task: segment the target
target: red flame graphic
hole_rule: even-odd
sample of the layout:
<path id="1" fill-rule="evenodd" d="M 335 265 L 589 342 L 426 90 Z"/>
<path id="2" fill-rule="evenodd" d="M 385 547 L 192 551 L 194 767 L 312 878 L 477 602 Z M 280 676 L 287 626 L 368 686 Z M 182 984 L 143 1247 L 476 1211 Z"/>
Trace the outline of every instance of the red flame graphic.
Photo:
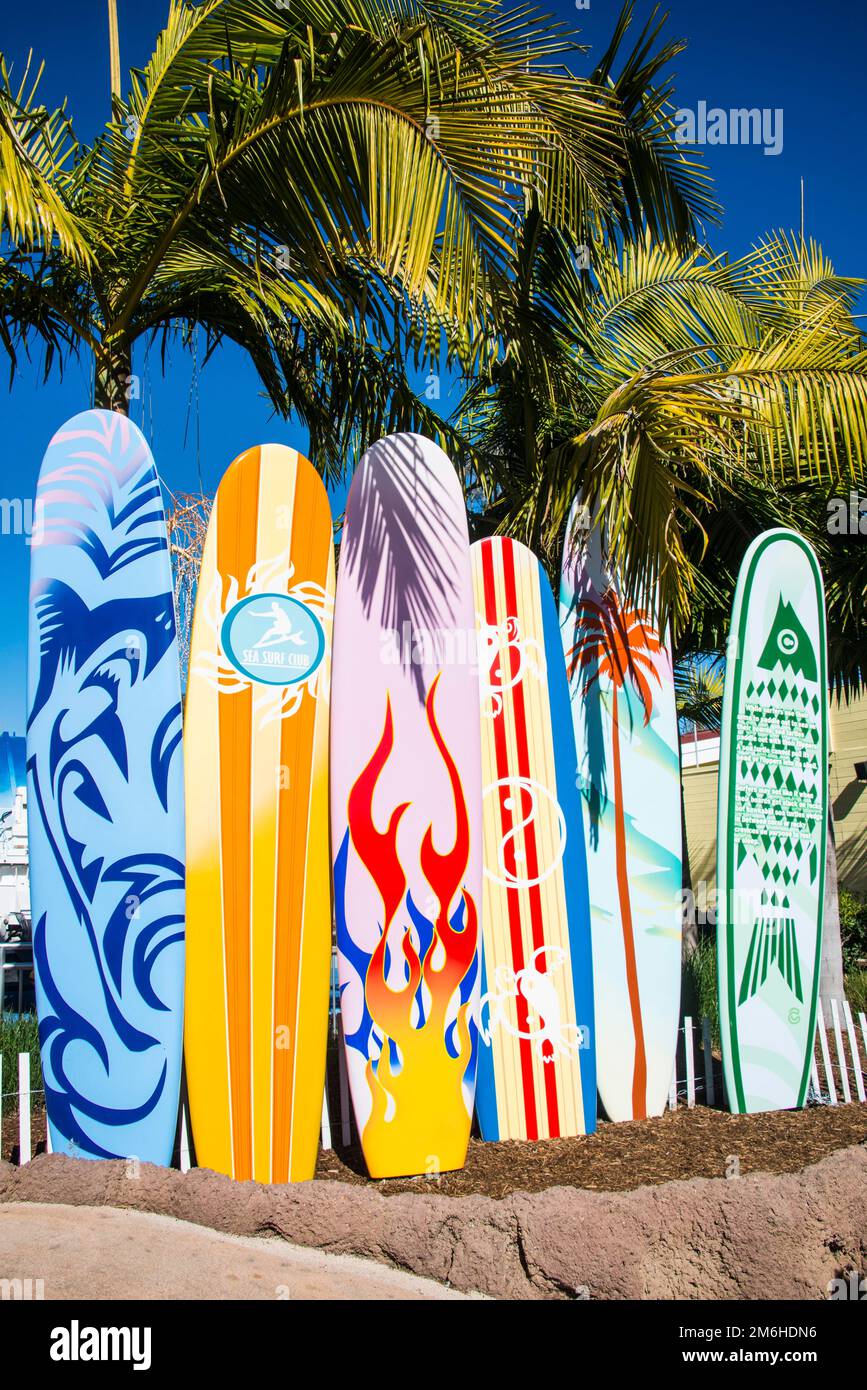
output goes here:
<path id="1" fill-rule="evenodd" d="M 370 960 L 366 981 L 367 1002 L 376 1024 L 404 1050 L 414 1029 L 411 1023 L 413 1002 L 422 979 L 431 993 L 431 1006 L 421 1028 L 438 1029 L 444 1040 L 444 1022 L 450 1002 L 472 964 L 477 949 L 477 911 L 472 895 L 461 889 L 469 858 L 469 822 L 459 772 L 438 726 L 434 707 L 439 674 L 430 686 L 425 705 L 428 726 L 449 777 L 455 808 L 455 841 L 444 854 L 435 849 L 432 824 L 426 829 L 420 849 L 419 864 L 438 904 L 433 936 L 422 961 L 413 945 L 408 924 L 404 926 L 401 945 L 410 976 L 401 989 L 394 989 L 385 981 L 385 950 L 390 928 L 405 898 L 406 878 L 396 846 L 400 821 L 411 803 L 405 802 L 394 808 L 385 831 L 379 831 L 373 823 L 372 804 L 377 781 L 392 752 L 394 740 L 393 717 L 388 698 L 382 734 L 373 755 L 353 785 L 348 802 L 348 819 L 352 844 L 378 888 L 384 906 L 383 932 Z M 467 914 L 462 931 L 453 930 L 449 918 L 450 905 L 462 890 Z M 438 953 L 442 958 L 438 969 L 433 962 Z"/>

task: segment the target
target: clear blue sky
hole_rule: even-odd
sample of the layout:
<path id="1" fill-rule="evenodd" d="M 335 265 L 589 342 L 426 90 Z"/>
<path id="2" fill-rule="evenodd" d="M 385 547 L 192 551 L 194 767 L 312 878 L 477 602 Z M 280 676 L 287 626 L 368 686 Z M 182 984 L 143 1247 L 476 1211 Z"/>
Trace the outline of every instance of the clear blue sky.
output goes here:
<path id="1" fill-rule="evenodd" d="M 772 158 L 755 146 L 711 147 L 705 151 L 725 213 L 723 225 L 710 233 L 714 247 L 739 255 L 768 230 L 798 226 L 800 177 L 807 181 L 806 230 L 820 240 L 841 273 L 866 274 L 867 181 L 865 177 L 863 96 L 867 54 L 867 10 L 855 0 L 731 0 L 726 4 L 670 0 L 668 33 L 690 41 L 675 70 L 677 106 L 783 108 L 783 152 Z M 42 0 L 34 5 L 4 5 L 0 25 L 0 49 L 19 71 L 30 49 L 47 65 L 41 95 L 50 106 L 67 97 L 80 139 L 90 137 L 107 116 L 107 29 L 105 0 Z M 54 429 L 90 402 L 90 364 L 71 362 L 61 383 L 56 376 L 43 386 L 38 363 L 22 363 L 9 392 L 6 361 L 0 362 L 0 429 L 6 444 L 0 497 L 32 497 L 43 452 Z M 270 440 L 305 448 L 304 430 L 274 419 L 254 374 L 237 351 L 227 347 L 206 367 L 200 382 L 201 471 L 205 487 L 213 490 L 227 464 L 246 447 Z M 141 352 L 133 366 L 143 378 L 144 400 L 133 403 L 132 414 L 151 440 L 158 466 L 173 489 L 196 489 L 198 480 L 195 404 L 185 433 L 191 384 L 191 358 L 177 346 L 169 354 L 165 379 L 155 350 L 146 369 Z M 0 570 L 6 583 L 0 620 L 0 728 L 23 731 L 28 549 L 20 537 L 0 535 Z M 168 8 L 165 0 L 119 0 L 123 68 L 144 63 Z M 546 8 L 576 22 L 592 51 L 586 64 L 606 46 L 620 4 L 610 0 L 591 0 L 589 10 L 558 0 Z M 652 6 L 641 4 L 638 17 L 643 20 Z"/>

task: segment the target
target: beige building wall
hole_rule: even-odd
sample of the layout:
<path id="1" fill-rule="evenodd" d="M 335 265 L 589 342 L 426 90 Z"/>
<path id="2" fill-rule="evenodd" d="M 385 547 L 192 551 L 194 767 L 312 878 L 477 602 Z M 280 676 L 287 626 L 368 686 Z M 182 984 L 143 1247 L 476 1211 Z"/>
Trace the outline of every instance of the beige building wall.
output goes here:
<path id="1" fill-rule="evenodd" d="M 855 775 L 855 762 L 867 761 L 867 697 L 862 696 L 848 704 L 832 702 L 830 720 L 831 751 L 829 785 L 834 817 L 840 884 L 856 891 L 867 894 L 867 782 L 859 782 Z M 715 886 L 716 820 L 718 764 L 714 762 L 692 767 L 685 767 L 682 774 L 689 862 L 694 891 L 705 881 L 709 891 Z"/>
<path id="2" fill-rule="evenodd" d="M 839 878 L 842 885 L 859 892 L 867 892 L 867 783 L 856 780 L 854 763 L 867 761 L 867 697 L 863 696 L 847 705 L 833 702 L 831 706 L 831 758 L 829 788 L 834 818 Z"/>
<path id="3" fill-rule="evenodd" d="M 688 859 L 693 890 L 697 895 L 700 883 L 705 882 L 709 891 L 715 886 L 716 858 L 716 832 L 718 764 L 714 762 L 694 767 L 684 767 L 682 774 Z"/>

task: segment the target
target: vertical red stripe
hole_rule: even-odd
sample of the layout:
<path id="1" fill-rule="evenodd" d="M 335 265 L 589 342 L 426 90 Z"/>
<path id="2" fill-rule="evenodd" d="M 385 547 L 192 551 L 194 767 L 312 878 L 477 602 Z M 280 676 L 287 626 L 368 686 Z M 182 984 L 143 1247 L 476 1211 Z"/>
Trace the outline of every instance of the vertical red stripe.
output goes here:
<path id="1" fill-rule="evenodd" d="M 528 1140 L 538 1140 L 538 1130 L 531 1047 L 529 1040 L 522 1038 L 519 1043 L 519 1052 L 524 1100 L 525 1119 Z M 481 548 L 486 622 L 496 628 L 498 621 L 493 566 L 493 548 L 490 540 L 484 540 Z M 506 895 L 512 954 L 512 968 L 517 972 L 524 967 L 520 914 L 520 903 L 517 891 L 506 889 Z M 492 719 L 498 781 L 510 776 L 504 723 L 506 718 L 502 708 Z M 517 1022 L 520 1033 L 529 1032 L 529 1025 L 527 1001 L 520 994 L 516 999 Z M 509 793 L 502 787 L 499 792 L 502 836 L 511 829 L 511 818 L 502 804 Z"/>
<path id="2" fill-rule="evenodd" d="M 522 681 L 513 686 L 512 696 L 519 768 L 519 776 L 526 778 L 531 777 L 527 734 L 526 711 Z M 507 539 L 501 548 L 507 611 L 507 615 L 517 617 L 518 611 L 513 547 Z M 553 1065 L 547 1060 L 543 1067 L 549 1130 L 550 1137 L 559 1137 L 560 1132 L 556 1077 Z M 531 927 L 534 946 L 537 950 L 546 944 L 543 921 L 540 884 L 528 888 L 531 918 Z M 538 878 L 538 857 L 534 825 L 531 821 L 525 828 L 525 838 L 528 878 Z M 547 1059 L 553 1057 L 553 1046 L 547 1039 L 543 1045 L 543 1056 Z"/>

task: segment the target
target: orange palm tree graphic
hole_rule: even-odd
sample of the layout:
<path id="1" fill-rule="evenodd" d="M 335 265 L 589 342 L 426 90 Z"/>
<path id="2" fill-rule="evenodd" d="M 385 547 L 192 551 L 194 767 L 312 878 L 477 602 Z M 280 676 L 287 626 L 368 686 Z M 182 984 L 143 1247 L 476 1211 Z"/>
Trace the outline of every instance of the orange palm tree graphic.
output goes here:
<path id="1" fill-rule="evenodd" d="M 583 675 L 584 693 L 604 675 L 612 681 L 612 734 L 617 887 L 621 913 L 628 991 L 635 1043 L 635 1055 L 632 1093 L 634 1118 L 646 1118 L 647 1063 L 639 994 L 633 925 L 627 867 L 625 818 L 623 803 L 620 739 L 619 692 L 630 678 L 644 705 L 644 725 L 648 725 L 653 709 L 653 697 L 649 677 L 661 684 L 655 658 L 664 650 L 649 614 L 641 609 L 622 606 L 614 587 L 609 585 L 599 603 L 589 599 L 580 600 L 575 611 L 576 641 L 567 654 L 570 680 L 578 669 Z"/>

